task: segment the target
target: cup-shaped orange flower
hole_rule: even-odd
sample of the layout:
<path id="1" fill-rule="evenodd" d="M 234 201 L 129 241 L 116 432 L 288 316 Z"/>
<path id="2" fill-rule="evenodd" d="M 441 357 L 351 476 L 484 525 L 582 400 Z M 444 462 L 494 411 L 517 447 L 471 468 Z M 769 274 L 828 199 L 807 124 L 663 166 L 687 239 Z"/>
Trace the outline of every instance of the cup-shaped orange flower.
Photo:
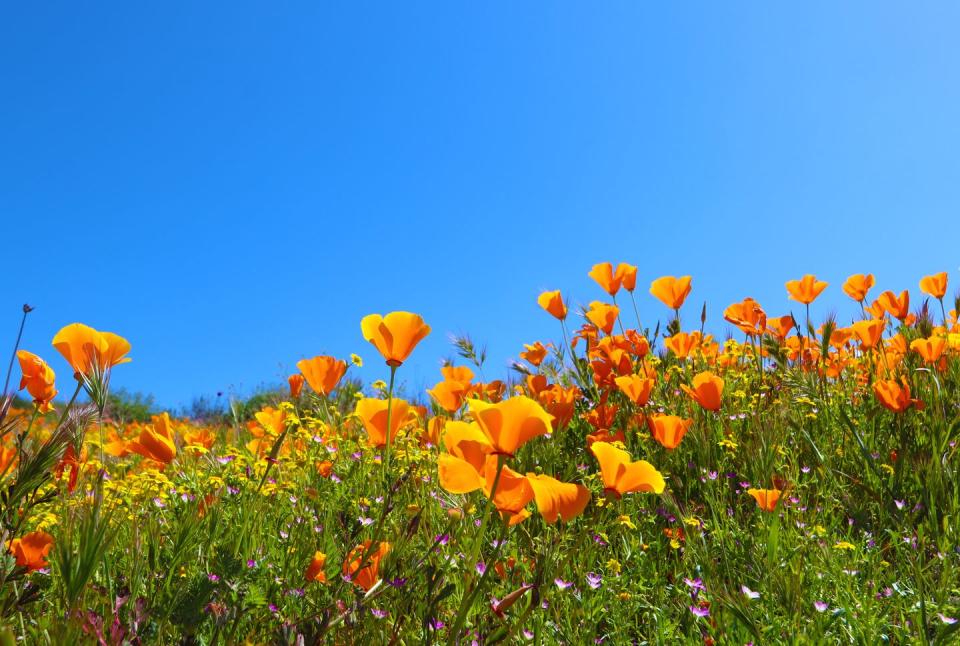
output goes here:
<path id="1" fill-rule="evenodd" d="M 666 448 L 671 450 L 677 447 L 691 427 L 693 420 L 685 419 L 672 415 L 653 415 L 648 420 L 648 425 L 655 440 Z"/>
<path id="2" fill-rule="evenodd" d="M 95 371 L 102 373 L 116 365 L 131 361 L 125 356 L 130 351 L 130 344 L 124 338 L 110 332 L 100 332 L 91 327 L 78 323 L 73 323 L 62 328 L 55 336 L 52 343 L 78 374 L 89 376 Z"/>
<path id="3" fill-rule="evenodd" d="M 708 371 L 697 374 L 692 381 L 692 387 L 681 383 L 681 388 L 704 409 L 711 411 L 716 411 L 720 410 L 722 403 L 722 396 L 724 385 L 724 380 L 711 372 Z"/>
<path id="4" fill-rule="evenodd" d="M 780 489 L 763 489 L 749 488 L 747 494 L 754 498 L 759 508 L 766 512 L 774 512 L 782 493 Z"/>
<path id="5" fill-rule="evenodd" d="M 683 332 L 678 332 L 664 339 L 664 346 L 673 353 L 677 358 L 682 360 L 688 358 L 697 347 L 701 340 L 699 332 L 695 332 L 690 334 Z"/>
<path id="6" fill-rule="evenodd" d="M 177 455 L 177 451 L 174 439 L 174 433 L 167 412 L 160 415 L 152 417 L 152 423 L 142 429 L 137 439 L 126 443 L 126 449 L 130 452 L 136 453 L 146 458 L 165 465 L 173 461 Z"/>
<path id="7" fill-rule="evenodd" d="M 41 413 L 47 412 L 53 409 L 51 402 L 58 392 L 55 386 L 55 374 L 52 368 L 40 357 L 25 350 L 18 350 L 17 356 L 22 373 L 19 389 L 26 388 Z"/>
<path id="8" fill-rule="evenodd" d="M 538 298 L 538 303 L 540 307 L 559 320 L 564 320 L 567 315 L 567 308 L 559 290 L 553 291 L 546 291 L 540 294 Z"/>
<path id="9" fill-rule="evenodd" d="M 920 288 L 922 292 L 939 300 L 945 296 L 947 290 L 948 276 L 946 272 L 941 272 L 936 274 L 923 277 L 920 281 Z"/>
<path id="10" fill-rule="evenodd" d="M 486 436 L 495 454 L 513 456 L 520 447 L 533 438 L 550 433 L 553 417 L 545 411 L 537 401 L 525 396 L 518 395 L 497 403 L 490 403 L 477 399 L 469 399 L 468 404 L 471 415 Z"/>
<path id="11" fill-rule="evenodd" d="M 53 546 L 54 540 L 51 535 L 43 531 L 33 531 L 20 538 L 15 538 L 8 542 L 8 550 L 15 557 L 17 566 L 25 567 L 31 572 L 48 566 L 47 557 Z"/>
<path id="12" fill-rule="evenodd" d="M 320 551 L 316 551 L 312 559 L 305 572 L 305 579 L 308 583 L 313 582 L 325 583 L 327 579 L 324 570 L 327 558 L 326 554 Z"/>
<path id="13" fill-rule="evenodd" d="M 675 310 L 680 309 L 691 290 L 692 276 L 675 277 L 673 276 L 664 276 L 652 281 L 650 289 L 650 293 L 656 297 L 668 307 Z"/>
<path id="14" fill-rule="evenodd" d="M 616 386 L 637 406 L 645 406 L 648 402 L 655 384 L 655 380 L 636 374 L 627 375 L 615 378 Z"/>
<path id="15" fill-rule="evenodd" d="M 299 373 L 289 375 L 288 380 L 290 395 L 292 399 L 299 399 L 303 386 L 306 381 L 303 375 Z"/>
<path id="16" fill-rule="evenodd" d="M 912 403 L 910 389 L 905 379 L 899 381 L 892 380 L 878 380 L 874 382 L 873 387 L 874 392 L 879 402 L 886 408 L 895 413 L 901 413 L 908 409 Z"/>
<path id="17" fill-rule="evenodd" d="M 636 285 L 638 267 L 625 263 L 620 263 L 617 268 L 615 276 L 617 278 L 621 281 L 621 287 L 629 292 L 634 292 Z"/>
<path id="18" fill-rule="evenodd" d="M 619 309 L 617 306 L 597 301 L 590 303 L 590 308 L 586 313 L 586 317 L 589 321 L 607 334 L 611 334 L 619 313 Z"/>
<path id="19" fill-rule="evenodd" d="M 547 524 L 554 524 L 558 518 L 568 522 L 582 513 L 590 499 L 590 491 L 581 484 L 565 483 L 546 475 L 528 473 L 526 477 L 529 484 L 533 491 L 534 497 L 538 510 Z"/>
<path id="20" fill-rule="evenodd" d="M 520 358 L 525 360 L 535 367 L 539 367 L 545 358 L 548 352 L 548 346 L 544 346 L 540 341 L 537 341 L 533 344 L 524 344 L 524 351 L 520 353 Z"/>
<path id="21" fill-rule="evenodd" d="M 807 305 L 812 303 L 828 285 L 827 282 L 817 280 L 813 274 L 808 274 L 799 280 L 791 280 L 786 282 L 786 287 L 790 299 L 795 300 Z"/>
<path id="22" fill-rule="evenodd" d="M 591 444 L 590 449 L 599 462 L 605 492 L 618 498 L 625 494 L 635 492 L 645 492 L 662 493 L 665 487 L 665 481 L 662 475 L 646 460 L 632 461 L 629 453 L 606 442 L 597 442 Z"/>
<path id="23" fill-rule="evenodd" d="M 329 396 L 343 378 L 347 368 L 346 362 L 329 356 L 317 356 L 310 359 L 304 359 L 297 362 L 297 367 L 312 389 L 318 394 L 324 397 Z"/>
<path id="24" fill-rule="evenodd" d="M 392 405 L 388 399 L 363 398 L 357 402 L 355 413 L 360 419 L 369 436 L 369 440 L 373 446 L 380 447 L 386 446 L 389 432 L 391 444 L 399 430 L 408 419 L 410 408 L 409 403 L 402 399 L 392 398 Z M 390 429 L 387 429 L 388 407 L 389 405 Z"/>
<path id="25" fill-rule="evenodd" d="M 744 333 L 751 336 L 757 336 L 761 335 L 765 332 L 767 317 L 765 312 L 755 300 L 749 297 L 740 302 L 730 305 L 724 312 L 724 319 L 738 327 Z"/>
<path id="26" fill-rule="evenodd" d="M 885 319 L 871 319 L 854 322 L 850 328 L 861 344 L 864 349 L 873 349 L 881 340 L 886 324 Z"/>
<path id="27" fill-rule="evenodd" d="M 910 302 L 909 293 L 907 290 L 902 291 L 899 297 L 889 290 L 882 293 L 879 297 L 877 302 L 883 310 L 901 321 L 905 320 L 909 314 L 909 306 Z"/>
<path id="28" fill-rule="evenodd" d="M 416 345 L 430 333 L 431 329 L 419 315 L 402 311 L 388 313 L 385 317 L 378 314 L 372 314 L 362 318 L 361 327 L 364 338 L 375 346 L 390 367 L 398 367 L 409 357 Z"/>
<path id="29" fill-rule="evenodd" d="M 947 338 L 939 336 L 933 336 L 925 339 L 915 339 L 910 344 L 910 349 L 919 354 L 924 359 L 925 363 L 930 364 L 936 363 L 941 357 L 947 346 Z"/>
<path id="30" fill-rule="evenodd" d="M 875 280 L 872 274 L 855 274 L 848 277 L 843 286 L 843 291 L 854 300 L 858 302 L 863 302 L 868 292 L 875 285 Z"/>
<path id="31" fill-rule="evenodd" d="M 343 566 L 343 575 L 349 579 L 355 585 L 366 591 L 370 590 L 380 579 L 379 571 L 381 563 L 392 547 L 389 542 L 379 542 L 374 549 L 370 540 L 366 540 L 362 544 L 355 547 L 348 555 Z"/>
<path id="32" fill-rule="evenodd" d="M 790 333 L 796 327 L 796 323 L 792 315 L 779 316 L 781 317 L 768 318 L 767 323 L 767 331 L 771 334 L 776 337 L 778 341 L 782 343 Z"/>
<path id="33" fill-rule="evenodd" d="M 622 276 L 616 273 L 611 263 L 605 262 L 594 265 L 588 275 L 603 289 L 611 296 L 615 296 L 619 290 L 621 285 Z"/>

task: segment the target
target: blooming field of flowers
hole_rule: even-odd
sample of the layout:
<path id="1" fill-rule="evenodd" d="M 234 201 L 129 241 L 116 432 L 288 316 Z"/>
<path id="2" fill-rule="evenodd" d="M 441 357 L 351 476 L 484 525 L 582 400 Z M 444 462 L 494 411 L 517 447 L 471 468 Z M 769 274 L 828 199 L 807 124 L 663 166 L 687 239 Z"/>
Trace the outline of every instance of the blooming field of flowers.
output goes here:
<path id="1" fill-rule="evenodd" d="M 814 302 L 828 285 L 809 275 L 786 283 L 788 297 L 802 305 L 795 315 L 774 316 L 749 297 L 712 319 L 680 320 L 680 309 L 691 292 L 691 277 L 655 279 L 649 290 L 667 307 L 643 313 L 636 306 L 637 267 L 601 263 L 589 272 L 605 295 L 580 313 L 570 312 L 561 292 L 543 292 L 536 301 L 557 323 L 557 337 L 526 344 L 512 374 L 490 382 L 480 380 L 482 360 L 466 340 L 459 342 L 461 365 L 446 365 L 433 389 L 400 397 L 396 379 L 431 327 L 417 315 L 401 311 L 362 319 L 357 349 L 383 367 L 382 380 L 361 389 L 346 373 L 362 359 L 320 356 L 299 361 L 287 394 L 252 414 L 215 422 L 155 415 L 149 423 L 120 423 L 108 405 L 111 372 L 123 369 L 132 345 L 121 336 L 76 323 L 62 327 L 49 348 L 16 348 L 21 390 L 33 405 L 17 407 L 5 396 L 0 414 L 0 519 L 6 552 L 0 564 L 0 643 L 60 644 L 673 643 L 950 643 L 960 639 L 960 472 L 960 326 L 944 273 L 923 277 L 915 294 L 885 291 L 872 301 L 873 275 L 851 275 L 842 290 L 861 305 L 855 321 L 823 319 Z M 57 376 L 42 357 L 59 352 L 76 373 Z M 740 333 L 721 343 L 704 330 L 729 324 Z"/>

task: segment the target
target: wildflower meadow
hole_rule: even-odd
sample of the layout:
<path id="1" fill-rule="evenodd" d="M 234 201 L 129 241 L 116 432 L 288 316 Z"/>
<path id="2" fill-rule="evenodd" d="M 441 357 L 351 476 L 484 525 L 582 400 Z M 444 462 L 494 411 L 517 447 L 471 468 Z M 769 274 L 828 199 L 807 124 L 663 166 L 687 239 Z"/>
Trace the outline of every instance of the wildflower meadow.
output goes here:
<path id="1" fill-rule="evenodd" d="M 557 324 L 552 338 L 528 339 L 511 370 L 491 367 L 469 338 L 455 339 L 457 360 L 443 367 L 426 393 L 402 388 L 405 363 L 434 329 L 419 314 L 397 311 L 337 323 L 357 330 L 354 356 L 303 358 L 284 387 L 211 416 L 164 413 L 131 420 L 115 403 L 110 378 L 137 357 L 137 339 L 66 320 L 47 347 L 20 347 L 23 328 L 44 312 L 24 306 L 21 328 L 7 331 L 14 348 L 0 412 L 0 519 L 5 550 L 0 566 L 0 644 L 674 644 L 943 644 L 960 642 L 960 297 L 948 297 L 948 274 L 917 275 L 916 289 L 884 292 L 869 273 L 829 286 L 812 275 L 787 281 L 782 303 L 770 309 L 749 297 L 729 305 L 696 293 L 696 277 L 644 276 L 631 264 L 600 263 L 589 270 L 595 292 L 580 312 L 564 290 L 530 293 L 530 306 Z M 817 306 L 822 292 L 840 290 L 857 303 L 859 315 L 844 321 Z M 362 384 L 350 371 L 362 363 L 380 368 L 379 380 Z M 73 372 L 56 375 L 47 360 L 59 353 Z M 638 307 L 637 291 L 654 295 Z"/>

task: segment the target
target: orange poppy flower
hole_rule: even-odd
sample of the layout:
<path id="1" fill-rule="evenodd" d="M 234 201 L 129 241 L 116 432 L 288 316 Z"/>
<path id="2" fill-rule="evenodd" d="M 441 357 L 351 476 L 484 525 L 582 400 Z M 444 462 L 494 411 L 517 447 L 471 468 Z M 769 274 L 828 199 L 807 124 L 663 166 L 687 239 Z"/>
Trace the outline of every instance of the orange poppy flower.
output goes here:
<path id="1" fill-rule="evenodd" d="M 126 443 L 126 450 L 165 465 L 173 461 L 177 454 L 176 446 L 174 440 L 174 433 L 171 427 L 169 414 L 165 412 L 152 418 L 152 423 L 147 425 L 141 430 L 137 440 L 133 440 Z"/>
<path id="2" fill-rule="evenodd" d="M 55 386 L 55 374 L 52 368 L 40 357 L 25 350 L 18 350 L 17 356 L 22 372 L 22 376 L 19 388 L 21 390 L 25 388 L 33 398 L 40 413 L 44 413 L 53 410 L 52 401 L 58 392 Z"/>
<path id="3" fill-rule="evenodd" d="M 297 373 L 289 375 L 288 379 L 289 389 L 291 398 L 296 399 L 300 397 L 305 380 L 302 374 Z"/>
<path id="4" fill-rule="evenodd" d="M 762 489 L 750 488 L 747 492 L 750 496 L 754 498 L 759 508 L 766 512 L 774 512 L 782 493 L 780 489 Z"/>
<path id="5" fill-rule="evenodd" d="M 619 314 L 619 308 L 616 306 L 597 301 L 590 303 L 590 308 L 586 313 L 586 318 L 597 327 L 607 334 L 611 334 L 615 323 Z"/>
<path id="6" fill-rule="evenodd" d="M 786 286 L 790 299 L 795 300 L 807 305 L 813 302 L 828 285 L 826 281 L 818 281 L 814 275 L 806 274 L 802 279 L 787 281 Z"/>
<path id="7" fill-rule="evenodd" d="M 461 406 L 469 389 L 469 385 L 465 385 L 459 382 L 445 380 L 437 383 L 433 389 L 427 390 L 427 392 L 440 408 L 451 413 L 456 412 Z"/>
<path id="8" fill-rule="evenodd" d="M 692 288 L 691 284 L 692 276 L 684 276 L 679 278 L 672 276 L 664 276 L 652 281 L 650 289 L 650 293 L 656 297 L 668 307 L 675 310 L 680 308 L 689 294 Z"/>
<path id="9" fill-rule="evenodd" d="M 498 403 L 490 403 L 477 399 L 469 399 L 468 404 L 472 417 L 488 439 L 489 444 L 493 447 L 493 453 L 513 456 L 517 449 L 533 438 L 551 432 L 552 416 L 545 411 L 537 401 L 522 395 L 518 395 Z"/>
<path id="10" fill-rule="evenodd" d="M 254 414 L 254 417 L 261 427 L 274 436 L 280 435 L 286 429 L 286 414 L 283 410 L 274 408 L 269 405 Z"/>
<path id="11" fill-rule="evenodd" d="M 730 305 L 724 312 L 724 319 L 738 327 L 744 333 L 751 336 L 757 336 L 762 335 L 766 328 L 766 313 L 754 299 L 748 297 L 741 302 Z"/>
<path id="12" fill-rule="evenodd" d="M 46 559 L 54 544 L 54 540 L 51 535 L 43 531 L 33 531 L 20 538 L 15 538 L 8 542 L 8 548 L 11 554 L 15 557 L 17 566 L 26 567 L 29 572 L 48 567 Z"/>
<path id="13" fill-rule="evenodd" d="M 216 434 L 207 428 L 202 428 L 183 432 L 183 442 L 185 446 L 189 446 L 202 447 L 208 450 L 212 447 L 216 440 Z"/>
<path id="14" fill-rule="evenodd" d="M 873 349 L 880 341 L 887 322 L 882 319 L 872 319 L 854 322 L 850 327 L 854 335 L 860 340 L 861 344 L 864 349 Z"/>
<path id="15" fill-rule="evenodd" d="M 648 420 L 648 424 L 654 439 L 666 448 L 671 450 L 676 448 L 680 443 L 684 436 L 689 430 L 694 420 L 685 419 L 672 415 L 653 415 Z"/>
<path id="16" fill-rule="evenodd" d="M 419 315 L 402 311 L 388 313 L 385 317 L 378 314 L 372 314 L 363 318 L 361 322 L 361 328 L 364 338 L 375 346 L 390 367 L 398 367 L 409 357 L 416 345 L 430 333 L 431 329 Z"/>
<path id="17" fill-rule="evenodd" d="M 305 572 L 305 579 L 308 583 L 313 582 L 325 583 L 327 579 L 324 570 L 327 556 L 321 551 L 316 551 L 312 559 Z"/>
<path id="18" fill-rule="evenodd" d="M 778 317 L 767 319 L 767 331 L 778 339 L 782 343 L 785 339 L 796 326 L 792 315 L 786 315 Z"/>
<path id="19" fill-rule="evenodd" d="M 701 339 L 699 332 L 688 334 L 684 332 L 679 332 L 664 339 L 664 345 L 669 350 L 679 359 L 683 360 L 689 357 L 699 344 Z"/>
<path id="20" fill-rule="evenodd" d="M 893 380 L 876 380 L 873 385 L 874 392 L 881 405 L 895 413 L 901 413 L 908 409 L 912 403 L 910 390 L 904 378 L 900 382 Z"/>
<path id="21" fill-rule="evenodd" d="M 606 493 L 611 494 L 618 498 L 625 494 L 635 492 L 645 492 L 662 493 L 665 487 L 665 481 L 660 473 L 648 462 L 642 460 L 633 462 L 629 453 L 605 442 L 594 442 L 589 448 L 600 464 L 601 474 Z"/>
<path id="22" fill-rule="evenodd" d="M 541 293 L 538 299 L 538 304 L 546 311 L 559 320 L 564 320 L 567 315 L 567 308 L 563 301 L 561 294 L 559 290 L 549 291 Z"/>
<path id="23" fill-rule="evenodd" d="M 346 372 L 347 366 L 345 361 L 328 356 L 317 356 L 310 359 L 303 359 L 297 362 L 297 367 L 305 378 L 310 387 L 318 394 L 325 397 L 329 396 L 339 383 Z"/>
<path id="24" fill-rule="evenodd" d="M 621 275 L 615 274 L 612 266 L 610 262 L 605 262 L 594 265 L 588 275 L 592 278 L 611 296 L 615 296 L 621 285 Z"/>
<path id="25" fill-rule="evenodd" d="M 877 302 L 883 310 L 890 314 L 901 321 L 905 320 L 909 314 L 909 308 L 910 300 L 908 290 L 903 290 L 898 298 L 892 291 L 885 291 L 879 297 Z"/>
<path id="26" fill-rule="evenodd" d="M 858 302 L 864 301 L 867 293 L 875 284 L 875 280 L 872 274 L 856 274 L 848 277 L 843 286 L 843 291 L 854 300 Z"/>
<path id="27" fill-rule="evenodd" d="M 343 566 L 343 575 L 347 577 L 357 586 L 366 591 L 370 590 L 380 579 L 379 572 L 380 565 L 383 559 L 389 552 L 392 546 L 389 542 L 379 542 L 375 550 L 371 549 L 371 541 L 367 540 L 355 547 L 348 555 Z"/>
<path id="28" fill-rule="evenodd" d="M 692 381 L 692 388 L 682 383 L 681 388 L 704 409 L 711 411 L 717 411 L 721 408 L 722 402 L 722 394 L 725 380 L 708 371 L 697 374 Z"/>
<path id="29" fill-rule="evenodd" d="M 553 524 L 559 518 L 567 522 L 578 516 L 582 513 L 590 499 L 590 491 L 581 484 L 565 483 L 546 475 L 527 473 L 527 480 L 533 491 L 534 497 L 538 510 L 546 523 Z"/>
<path id="30" fill-rule="evenodd" d="M 533 345 L 524 344 L 525 351 L 520 353 L 520 358 L 525 360 L 535 367 L 539 367 L 546 356 L 548 351 L 548 346 L 544 346 L 540 341 L 536 341 Z"/>
<path id="31" fill-rule="evenodd" d="M 368 434 L 370 443 L 376 447 L 386 446 L 388 434 L 387 424 L 388 406 L 390 406 L 390 423 L 389 436 L 392 443 L 400 428 L 407 422 L 410 411 L 409 403 L 401 399 L 393 398 L 391 406 L 390 400 L 373 398 L 363 398 L 358 401 L 354 412 L 361 420 L 364 427 Z"/>
<path id="32" fill-rule="evenodd" d="M 931 364 L 936 363 L 942 355 L 947 345 L 947 340 L 943 337 L 936 336 L 925 339 L 916 339 L 910 343 L 910 350 L 919 353 L 926 363 Z"/>
<path id="33" fill-rule="evenodd" d="M 115 365 L 131 361 L 124 356 L 130 351 L 130 344 L 123 338 L 110 332 L 100 332 L 88 326 L 77 323 L 64 326 L 55 336 L 52 343 L 77 373 L 88 376 L 95 370 L 103 373 Z"/>
<path id="34" fill-rule="evenodd" d="M 633 292 L 636 286 L 637 272 L 637 267 L 626 263 L 620 263 L 617 268 L 615 277 L 621 281 L 621 286 L 629 292 Z"/>
<path id="35" fill-rule="evenodd" d="M 617 386 L 632 402 L 638 406 L 645 406 L 648 402 L 655 383 L 653 379 L 643 377 L 635 374 L 618 377 L 614 380 Z"/>
<path id="36" fill-rule="evenodd" d="M 920 282 L 920 288 L 922 292 L 938 299 L 942 299 L 946 295 L 948 277 L 946 272 L 942 272 L 932 275 L 923 277 Z"/>
<path id="37" fill-rule="evenodd" d="M 555 431 L 566 427 L 571 420 L 575 411 L 575 404 L 580 395 L 579 387 L 573 386 L 566 388 L 556 384 L 541 391 L 538 396 L 538 400 L 549 415 L 553 417 L 552 425 Z"/>

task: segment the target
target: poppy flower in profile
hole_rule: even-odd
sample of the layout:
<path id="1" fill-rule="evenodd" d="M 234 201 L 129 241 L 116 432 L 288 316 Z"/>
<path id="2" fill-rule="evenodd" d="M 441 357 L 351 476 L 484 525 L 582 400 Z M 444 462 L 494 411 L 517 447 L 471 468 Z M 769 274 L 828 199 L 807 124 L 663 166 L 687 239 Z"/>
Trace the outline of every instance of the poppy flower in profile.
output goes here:
<path id="1" fill-rule="evenodd" d="M 694 420 L 685 419 L 672 415 L 653 415 L 648 420 L 648 425 L 655 440 L 666 448 L 671 450 L 676 448 L 680 443 L 684 436 L 689 430 Z"/>
<path id="2" fill-rule="evenodd" d="M 551 432 L 553 417 L 545 411 L 537 401 L 522 395 L 518 395 L 497 403 L 490 403 L 477 399 L 468 399 L 468 405 L 472 417 L 485 435 L 493 449 L 492 453 L 513 456 L 518 449 L 531 439 Z"/>
<path id="3" fill-rule="evenodd" d="M 590 491 L 581 484 L 565 483 L 546 475 L 528 473 L 526 477 L 529 484 L 533 491 L 534 497 L 538 510 L 547 524 L 553 524 L 559 518 L 567 522 L 578 516 L 582 513 L 590 499 Z"/>
<path id="4" fill-rule="evenodd" d="M 947 340 L 943 337 L 934 336 L 926 339 L 916 339 L 910 343 L 910 350 L 919 353 L 926 363 L 931 364 L 936 363 L 941 357 L 947 345 Z"/>
<path id="5" fill-rule="evenodd" d="M 886 321 L 882 319 L 870 319 L 854 322 L 850 327 L 854 335 L 860 340 L 861 344 L 864 349 L 873 349 L 880 341 L 886 325 Z"/>
<path id="6" fill-rule="evenodd" d="M 288 380 L 290 395 L 292 399 L 299 399 L 305 380 L 302 374 L 296 373 L 289 376 Z"/>
<path id="7" fill-rule="evenodd" d="M 58 392 L 55 386 L 55 374 L 52 368 L 40 357 L 25 350 L 18 350 L 17 356 L 22 373 L 20 385 L 21 390 L 25 388 L 33 398 L 39 412 L 44 413 L 53 410 L 52 401 Z"/>
<path id="8" fill-rule="evenodd" d="M 648 403 L 655 381 L 637 374 L 628 375 L 615 378 L 616 386 L 637 406 L 644 406 Z"/>
<path id="9" fill-rule="evenodd" d="M 685 332 L 678 332 L 664 339 L 664 346 L 673 353 L 677 358 L 682 360 L 688 358 L 691 354 L 698 346 L 701 340 L 700 333 L 696 332 L 689 334 Z"/>
<path id="10" fill-rule="evenodd" d="M 615 274 L 613 266 L 609 262 L 605 262 L 594 265 L 588 275 L 596 281 L 600 287 L 606 291 L 611 296 L 615 296 L 619 290 L 621 285 L 621 275 Z"/>
<path id="11" fill-rule="evenodd" d="M 115 334 L 107 332 L 100 332 L 88 326 L 78 323 L 73 323 L 62 328 L 55 336 L 52 343 L 76 372 L 82 375 L 89 376 L 96 371 L 102 374 L 116 365 L 131 361 L 125 356 L 129 351 L 131 346 L 127 340 Z"/>
<path id="12" fill-rule="evenodd" d="M 327 559 L 326 554 L 320 551 L 316 551 L 312 559 L 305 572 L 305 580 L 308 582 L 315 582 L 324 583 L 327 581 L 324 569 Z"/>
<path id="13" fill-rule="evenodd" d="M 617 268 L 615 276 L 617 278 L 621 281 L 621 287 L 629 292 L 633 292 L 636 286 L 637 272 L 637 267 L 626 263 L 620 263 Z"/>
<path id="14" fill-rule="evenodd" d="M 354 412 L 360 419 L 368 434 L 370 443 L 376 447 L 386 446 L 388 434 L 392 443 L 400 428 L 407 422 L 410 411 L 409 403 L 404 400 L 396 398 L 391 399 L 363 398 L 358 401 Z M 389 405 L 390 429 L 387 429 L 388 405 Z"/>
<path id="15" fill-rule="evenodd" d="M 750 488 L 747 492 L 750 496 L 754 498 L 759 508 L 766 512 L 773 512 L 778 504 L 782 491 L 778 489 L 762 489 Z"/>
<path id="16" fill-rule="evenodd" d="M 767 331 L 778 339 L 782 343 L 794 328 L 796 328 L 796 324 L 793 316 L 788 314 L 783 316 L 771 318 L 767 319 Z"/>
<path id="17" fill-rule="evenodd" d="M 544 346 L 540 341 L 536 341 L 534 344 L 524 344 L 525 351 L 520 353 L 520 358 L 523 359 L 535 367 L 539 367 L 545 358 L 548 352 L 548 346 Z"/>
<path id="18" fill-rule="evenodd" d="M 652 281 L 650 289 L 650 293 L 656 297 L 668 307 L 675 310 L 680 308 L 689 294 L 692 288 L 691 284 L 692 276 L 684 276 L 679 278 L 672 276 L 664 276 Z"/>
<path id="19" fill-rule="evenodd" d="M 54 545 L 54 538 L 49 534 L 40 530 L 27 533 L 21 538 L 15 538 L 8 542 L 9 552 L 15 557 L 17 566 L 25 567 L 31 572 L 46 567 L 50 564 L 45 560 Z"/>
<path id="20" fill-rule="evenodd" d="M 909 306 L 910 302 L 909 293 L 907 290 L 902 291 L 899 297 L 889 290 L 882 293 L 879 297 L 877 302 L 882 309 L 899 320 L 904 321 L 909 314 Z"/>
<path id="21" fill-rule="evenodd" d="M 635 492 L 645 492 L 662 493 L 665 487 L 665 481 L 662 475 L 647 461 L 632 461 L 629 453 L 608 443 L 597 441 L 590 446 L 590 450 L 600 463 L 601 475 L 606 493 L 611 494 L 618 498 L 625 494 Z"/>
<path id="22" fill-rule="evenodd" d="M 178 455 L 175 443 L 175 436 L 168 413 L 164 412 L 160 415 L 154 415 L 151 422 L 142 429 L 137 439 L 126 443 L 127 450 L 164 465 L 169 464 Z"/>
<path id="23" fill-rule="evenodd" d="M 378 314 L 372 314 L 364 317 L 361 322 L 361 330 L 365 339 L 376 347 L 385 360 L 388 366 L 398 367 L 409 357 L 416 345 L 430 333 L 431 329 L 419 315 L 402 311 L 388 313 L 385 317 Z"/>
<path id="24" fill-rule="evenodd" d="M 910 390 L 904 378 L 900 381 L 892 380 L 878 380 L 874 382 L 873 387 L 874 392 L 881 405 L 895 413 L 901 413 L 908 409 L 912 403 Z"/>
<path id="25" fill-rule="evenodd" d="M 848 277 L 843 286 L 843 291 L 854 300 L 858 302 L 863 302 L 869 290 L 874 286 L 875 280 L 872 274 L 856 274 Z"/>
<path id="26" fill-rule="evenodd" d="M 295 364 L 307 382 L 316 393 L 324 397 L 329 396 L 339 383 L 346 372 L 347 366 L 346 362 L 329 356 L 317 356 L 310 359 L 302 359 Z"/>
<path id="27" fill-rule="evenodd" d="M 619 313 L 619 309 L 617 306 L 597 301 L 590 303 L 590 308 L 586 313 L 586 318 L 605 333 L 611 335 Z"/>
<path id="28" fill-rule="evenodd" d="M 941 299 L 945 296 L 947 288 L 948 276 L 946 272 L 941 272 L 933 275 L 923 277 L 920 281 L 920 288 L 922 292 L 937 299 Z"/>
<path id="29" fill-rule="evenodd" d="M 790 299 L 795 300 L 807 305 L 811 304 L 828 285 L 827 281 L 818 281 L 814 275 L 808 274 L 799 280 L 791 280 L 786 282 L 786 287 Z"/>
<path id="30" fill-rule="evenodd" d="M 388 554 L 392 547 L 389 542 L 379 542 L 374 550 L 372 546 L 372 541 L 366 539 L 362 544 L 355 547 L 348 555 L 344 563 L 342 573 L 355 585 L 366 591 L 370 590 L 380 579 L 379 571 L 382 560 Z"/>
<path id="31" fill-rule="evenodd" d="M 767 314 L 754 299 L 748 297 L 741 302 L 730 305 L 724 312 L 724 319 L 738 327 L 744 333 L 751 336 L 759 336 L 763 334 L 766 329 Z"/>
<path id="32" fill-rule="evenodd" d="M 540 294 L 538 298 L 538 303 L 540 307 L 559 320 L 564 320 L 567 315 L 567 308 L 563 301 L 560 290 L 554 291 L 546 291 Z"/>
<path id="33" fill-rule="evenodd" d="M 704 409 L 711 411 L 717 411 L 721 408 L 722 402 L 722 394 L 724 386 L 724 380 L 711 372 L 708 371 L 697 374 L 692 381 L 692 387 L 681 383 L 681 388 Z"/>

